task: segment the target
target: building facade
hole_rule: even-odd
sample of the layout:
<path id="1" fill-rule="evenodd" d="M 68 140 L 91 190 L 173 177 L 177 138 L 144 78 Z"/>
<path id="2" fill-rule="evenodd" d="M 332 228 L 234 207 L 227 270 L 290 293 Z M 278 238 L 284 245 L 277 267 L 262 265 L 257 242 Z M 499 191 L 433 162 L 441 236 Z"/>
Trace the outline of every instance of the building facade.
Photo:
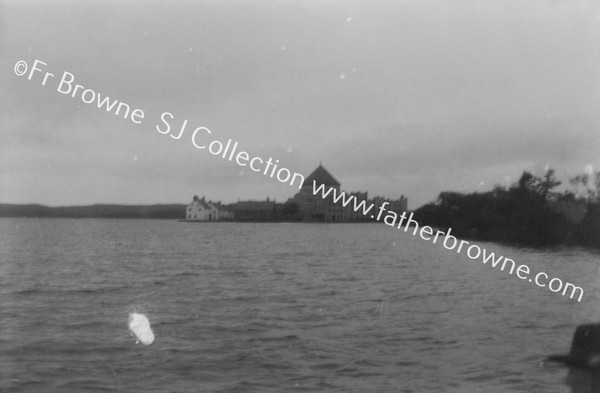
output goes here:
<path id="1" fill-rule="evenodd" d="M 345 208 L 333 202 L 333 194 L 331 193 L 324 199 L 320 193 L 316 195 L 313 193 L 314 187 L 325 186 L 325 190 L 331 188 L 339 193 L 341 184 L 320 164 L 305 180 L 300 191 L 293 198 L 299 206 L 299 213 L 304 221 L 344 221 L 344 214 Z"/>
<path id="2" fill-rule="evenodd" d="M 407 198 L 403 196 L 396 200 L 380 197 L 368 199 L 368 192 L 345 192 L 343 197 L 334 202 L 334 195 L 339 197 L 342 192 L 340 188 L 341 184 L 321 164 L 307 177 L 302 185 L 301 190 L 284 204 L 278 204 L 268 198 L 264 201 L 239 201 L 235 204 L 227 206 L 216 202 L 206 201 L 204 197 L 200 199 L 196 196 L 187 208 L 186 219 L 190 221 L 225 221 L 229 220 L 242 221 L 295 221 L 350 222 L 370 221 L 376 216 L 380 206 L 387 202 L 385 206 L 385 211 L 392 211 L 400 215 L 407 210 Z M 326 194 L 329 189 L 332 189 L 324 199 L 320 190 L 315 196 L 314 189 L 318 190 L 322 185 Z M 371 206 L 366 216 L 363 211 Z M 344 206 L 342 200 L 351 201 Z M 360 207 L 362 202 L 364 207 Z M 355 211 L 355 206 L 359 207 Z"/>
<path id="3" fill-rule="evenodd" d="M 234 216 L 236 221 L 275 221 L 279 219 L 278 214 L 279 209 L 276 203 L 267 199 L 266 201 L 241 201 L 236 204 L 234 208 Z"/>
<path id="4" fill-rule="evenodd" d="M 206 201 L 204 197 L 200 198 L 196 195 L 186 209 L 186 220 L 191 221 L 229 221 L 234 219 L 234 213 L 232 208 L 223 205 L 217 202 Z"/>
<path id="5" fill-rule="evenodd" d="M 320 164 L 306 179 L 300 191 L 293 197 L 293 201 L 298 205 L 299 214 L 303 221 L 319 221 L 332 222 L 341 221 L 345 222 L 350 221 L 355 222 L 372 220 L 371 214 L 365 215 L 362 208 L 355 210 L 354 200 L 343 207 L 343 198 L 340 198 L 337 203 L 334 200 L 334 195 L 338 195 L 342 192 L 340 188 L 341 184 Z M 389 203 L 384 207 L 388 211 L 393 211 L 399 214 L 403 212 L 407 211 L 407 198 L 403 196 L 396 200 L 380 197 L 376 197 L 371 200 L 368 199 L 368 192 L 364 192 L 344 192 L 346 201 L 350 198 L 355 199 L 358 207 L 364 200 L 365 208 L 367 208 L 372 204 L 371 212 L 375 212 L 385 202 Z M 325 199 L 320 191 L 315 195 L 313 191 L 322 185 L 325 187 L 325 193 L 330 187 L 333 191 L 329 193 Z"/>

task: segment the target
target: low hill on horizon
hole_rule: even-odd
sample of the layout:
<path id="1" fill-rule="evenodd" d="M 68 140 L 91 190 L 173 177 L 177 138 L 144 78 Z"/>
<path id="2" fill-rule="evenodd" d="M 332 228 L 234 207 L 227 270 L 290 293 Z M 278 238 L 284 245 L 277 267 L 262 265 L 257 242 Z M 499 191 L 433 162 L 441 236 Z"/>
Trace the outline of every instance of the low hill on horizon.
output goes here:
<path id="1" fill-rule="evenodd" d="M 98 204 L 83 206 L 75 206 L 51 207 L 39 204 L 0 204 L 0 217 L 27 218 L 136 218 L 159 219 L 185 219 L 185 213 L 187 205 L 179 204 L 130 205 L 106 204 Z"/>

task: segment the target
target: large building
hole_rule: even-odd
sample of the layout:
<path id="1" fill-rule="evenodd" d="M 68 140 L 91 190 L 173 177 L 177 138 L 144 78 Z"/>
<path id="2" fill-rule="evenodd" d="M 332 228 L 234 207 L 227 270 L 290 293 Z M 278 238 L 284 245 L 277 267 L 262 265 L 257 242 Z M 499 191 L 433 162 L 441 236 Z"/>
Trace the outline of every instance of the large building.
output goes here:
<path id="1" fill-rule="evenodd" d="M 300 191 L 293 198 L 299 207 L 299 213 L 304 221 L 344 221 L 344 208 L 340 205 L 334 204 L 331 192 L 326 199 L 322 198 L 321 194 L 315 195 L 313 187 L 323 185 L 327 189 L 331 188 L 338 192 L 340 191 L 340 183 L 320 164 L 305 180 Z"/>
<path id="2" fill-rule="evenodd" d="M 280 218 L 281 204 L 274 203 L 276 201 L 270 201 L 267 197 L 267 201 L 239 201 L 234 208 L 234 216 L 236 221 L 278 221 Z"/>
<path id="3" fill-rule="evenodd" d="M 368 221 L 372 219 L 370 215 L 365 216 L 361 208 L 355 210 L 354 200 L 345 206 L 342 205 L 343 198 L 339 199 L 338 202 L 334 202 L 334 195 L 339 196 L 342 192 L 340 188 L 341 184 L 320 164 L 306 179 L 300 191 L 287 203 L 296 203 L 298 206 L 298 215 L 305 221 L 326 221 L 330 222 L 341 221 Z M 386 206 L 386 211 L 393 211 L 399 214 L 403 212 L 407 211 L 407 198 L 403 196 L 396 200 L 379 197 L 369 200 L 367 192 L 345 192 L 345 197 L 347 201 L 351 196 L 359 206 L 363 200 L 366 207 L 373 204 L 371 211 L 375 212 L 377 208 L 383 204 L 383 202 L 389 202 Z M 322 184 L 326 193 L 331 187 L 332 191 L 324 199 L 321 192 L 314 193 Z"/>
<path id="4" fill-rule="evenodd" d="M 292 220 L 335 222 L 358 221 L 368 221 L 372 220 L 371 214 L 376 215 L 379 208 L 386 202 L 385 210 L 394 212 L 399 215 L 407 211 L 407 198 L 403 196 L 395 200 L 379 197 L 368 200 L 368 192 L 346 192 L 343 197 L 334 202 L 334 198 L 341 195 L 340 182 L 327 171 L 320 163 L 317 168 L 306 178 L 299 192 L 284 204 L 279 204 L 269 200 L 263 201 L 240 201 L 236 204 L 225 206 L 218 203 L 204 201 L 204 196 L 201 200 L 196 196 L 187 208 L 186 219 L 190 221 L 222 221 L 226 220 L 245 221 L 294 221 Z M 363 208 L 354 209 L 363 202 L 364 209 L 372 205 L 367 216 L 363 212 Z M 323 185 L 325 194 L 331 189 L 325 199 L 321 191 L 313 192 Z M 352 202 L 343 205 L 342 201 L 349 201 L 352 197 Z"/>

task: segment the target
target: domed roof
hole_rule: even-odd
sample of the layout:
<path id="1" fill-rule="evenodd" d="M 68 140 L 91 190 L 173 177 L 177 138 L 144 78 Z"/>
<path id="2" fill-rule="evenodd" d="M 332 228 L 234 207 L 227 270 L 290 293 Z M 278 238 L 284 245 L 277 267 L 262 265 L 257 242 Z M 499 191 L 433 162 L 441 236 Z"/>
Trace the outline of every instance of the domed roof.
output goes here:
<path id="1" fill-rule="evenodd" d="M 304 180 L 303 186 L 312 186 L 314 181 L 318 185 L 323 184 L 327 186 L 332 186 L 337 187 L 341 185 L 321 164 Z"/>

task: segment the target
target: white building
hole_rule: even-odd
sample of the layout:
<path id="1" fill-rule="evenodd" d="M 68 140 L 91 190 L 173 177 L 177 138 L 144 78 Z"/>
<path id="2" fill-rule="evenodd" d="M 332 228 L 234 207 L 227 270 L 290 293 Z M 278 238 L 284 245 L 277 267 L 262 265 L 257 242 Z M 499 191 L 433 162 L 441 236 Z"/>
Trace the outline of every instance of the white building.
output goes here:
<path id="1" fill-rule="evenodd" d="M 204 199 L 205 198 L 199 199 L 198 196 L 194 196 L 192 202 L 188 206 L 186 210 L 186 220 L 201 221 L 207 221 L 211 220 L 212 216 L 212 209 Z"/>
<path id="2" fill-rule="evenodd" d="M 222 221 L 232 221 L 234 218 L 234 213 L 233 209 L 223 205 L 218 202 L 208 202 L 209 206 L 213 209 L 215 220 Z"/>
<path id="3" fill-rule="evenodd" d="M 186 210 L 186 220 L 195 221 L 220 221 L 233 220 L 234 216 L 233 210 L 216 202 L 209 202 L 205 201 L 205 198 L 199 199 L 198 196 L 194 196 L 193 200 L 188 206 Z"/>

